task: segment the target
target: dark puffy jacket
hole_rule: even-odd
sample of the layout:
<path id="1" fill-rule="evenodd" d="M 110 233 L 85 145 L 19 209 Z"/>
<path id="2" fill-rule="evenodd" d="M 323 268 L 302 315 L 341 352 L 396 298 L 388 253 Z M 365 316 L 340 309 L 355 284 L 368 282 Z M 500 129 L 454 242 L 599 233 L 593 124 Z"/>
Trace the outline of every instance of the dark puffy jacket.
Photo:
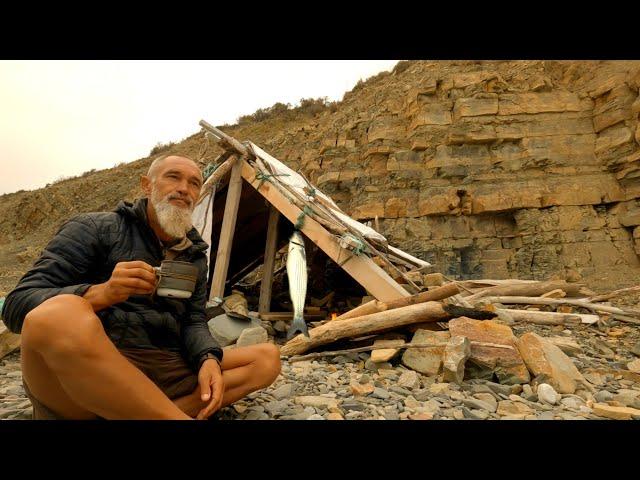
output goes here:
<path id="1" fill-rule="evenodd" d="M 87 213 L 76 216 L 65 223 L 50 242 L 32 268 L 23 276 L 14 290 L 7 296 L 2 312 L 4 322 L 12 332 L 20 333 L 26 314 L 47 299 L 60 294 L 84 295 L 90 286 L 106 282 L 118 262 L 140 260 L 154 266 L 159 266 L 165 255 L 162 245 L 148 224 L 146 215 L 147 199 L 139 199 L 135 203 L 121 202 L 114 212 Z M 202 355 L 210 352 L 222 359 L 222 350 L 209 332 L 205 314 L 207 265 L 205 252 L 207 245 L 194 228 L 187 235 L 193 244 L 177 256 L 175 260 L 188 261 L 198 266 L 200 272 L 194 293 L 190 299 L 183 300 L 144 295 L 133 295 L 126 301 L 97 312 L 109 337 L 118 348 L 157 348 L 181 352 L 195 370 Z"/>

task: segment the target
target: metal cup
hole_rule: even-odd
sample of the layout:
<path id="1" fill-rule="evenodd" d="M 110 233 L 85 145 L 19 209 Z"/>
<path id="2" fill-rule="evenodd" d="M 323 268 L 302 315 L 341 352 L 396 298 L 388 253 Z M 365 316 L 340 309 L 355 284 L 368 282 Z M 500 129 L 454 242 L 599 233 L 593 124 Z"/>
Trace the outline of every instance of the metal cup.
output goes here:
<path id="1" fill-rule="evenodd" d="M 191 263 L 187 262 L 171 260 L 166 260 L 162 262 L 160 267 L 154 267 L 158 281 L 156 292 L 156 296 L 182 299 L 186 299 L 190 298 L 195 288 L 198 277 L 198 268 Z"/>

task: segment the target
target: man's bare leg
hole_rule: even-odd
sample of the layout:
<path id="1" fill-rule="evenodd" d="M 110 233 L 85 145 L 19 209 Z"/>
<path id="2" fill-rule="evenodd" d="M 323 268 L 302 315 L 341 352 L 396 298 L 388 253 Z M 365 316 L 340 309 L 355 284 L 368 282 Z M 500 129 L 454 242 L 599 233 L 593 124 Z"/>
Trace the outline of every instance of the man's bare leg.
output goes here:
<path id="1" fill-rule="evenodd" d="M 223 395 L 222 407 L 227 406 L 240 399 L 252 392 L 271 385 L 276 379 L 280 372 L 280 352 L 278 346 L 268 343 L 243 347 L 239 347 L 225 351 L 223 356 L 222 369 L 225 389 Z M 192 393 L 174 400 L 175 404 L 191 417 L 195 417 L 208 403 L 201 400 L 199 385 Z"/>
<path id="2" fill-rule="evenodd" d="M 32 394 L 45 405 L 64 418 L 77 419 L 94 418 L 98 416 L 109 419 L 190 419 L 155 384 L 121 354 L 108 337 L 88 301 L 76 295 L 59 295 L 44 302 L 27 315 L 23 325 L 21 350 L 23 377 Z"/>

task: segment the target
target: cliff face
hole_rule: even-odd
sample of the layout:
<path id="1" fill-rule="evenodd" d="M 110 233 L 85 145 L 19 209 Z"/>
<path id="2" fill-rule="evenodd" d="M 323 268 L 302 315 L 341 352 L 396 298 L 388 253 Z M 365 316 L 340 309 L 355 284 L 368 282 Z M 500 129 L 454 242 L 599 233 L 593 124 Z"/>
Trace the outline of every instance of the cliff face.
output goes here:
<path id="1" fill-rule="evenodd" d="M 380 228 L 392 244 L 434 263 L 441 272 L 465 278 L 544 278 L 582 275 L 592 288 L 608 288 L 636 283 L 640 268 L 640 111 L 640 62 L 476 61 L 422 61 L 399 64 L 393 73 L 378 75 L 346 94 L 335 110 L 326 110 L 314 116 L 302 114 L 283 116 L 224 129 L 240 140 L 250 139 L 305 175 L 355 218 L 365 222 L 378 217 Z M 61 221 L 76 212 L 113 208 L 119 199 L 136 197 L 138 178 L 152 161 L 148 158 L 105 171 L 92 173 L 36 191 L 0 196 L 0 289 L 8 290 L 34 258 Z M 216 148 L 205 149 L 201 132 L 168 149 L 207 162 L 216 156 Z"/>

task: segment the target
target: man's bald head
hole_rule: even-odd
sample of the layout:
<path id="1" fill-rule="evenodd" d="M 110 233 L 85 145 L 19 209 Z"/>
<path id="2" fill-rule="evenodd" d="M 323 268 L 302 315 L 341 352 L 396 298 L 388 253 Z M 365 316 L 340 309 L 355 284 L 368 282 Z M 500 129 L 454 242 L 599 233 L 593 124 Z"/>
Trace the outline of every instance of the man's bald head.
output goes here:
<path id="1" fill-rule="evenodd" d="M 200 172 L 200 169 L 196 162 L 190 158 L 185 156 L 179 155 L 162 154 L 155 159 L 153 161 L 148 169 L 147 176 L 153 181 L 167 161 L 174 162 L 172 161 L 192 163 Z"/>

